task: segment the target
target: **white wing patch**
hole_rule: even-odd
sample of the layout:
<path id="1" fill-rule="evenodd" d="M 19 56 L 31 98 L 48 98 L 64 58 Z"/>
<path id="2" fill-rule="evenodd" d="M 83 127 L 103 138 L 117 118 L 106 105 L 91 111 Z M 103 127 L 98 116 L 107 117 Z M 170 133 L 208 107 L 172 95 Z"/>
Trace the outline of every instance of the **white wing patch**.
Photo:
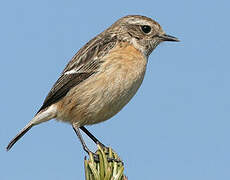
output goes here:
<path id="1" fill-rule="evenodd" d="M 71 69 L 73 70 L 70 70 L 64 73 L 66 75 L 78 73 L 80 72 L 76 69 Z"/>
<path id="2" fill-rule="evenodd" d="M 78 67 L 68 71 L 63 74 L 66 75 L 78 73 L 84 73 L 91 72 L 95 67 L 98 63 L 100 59 L 96 56 L 93 60 L 86 63 L 87 64 L 81 64 L 83 65 L 79 66 Z"/>

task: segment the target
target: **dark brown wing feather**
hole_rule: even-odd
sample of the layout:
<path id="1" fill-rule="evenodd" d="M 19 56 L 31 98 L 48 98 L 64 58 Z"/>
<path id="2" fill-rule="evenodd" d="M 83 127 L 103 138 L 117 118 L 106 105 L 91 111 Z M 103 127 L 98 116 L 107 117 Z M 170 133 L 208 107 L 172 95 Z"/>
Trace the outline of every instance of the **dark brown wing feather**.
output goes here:
<path id="1" fill-rule="evenodd" d="M 99 68 L 101 63 L 103 63 L 102 58 L 104 56 L 114 47 L 117 41 L 117 37 L 112 37 L 109 35 L 105 36 L 103 32 L 101 34 L 90 41 L 82 48 L 77 53 L 67 65 L 65 69 L 63 71 L 60 77 L 53 86 L 46 98 L 42 106 L 37 113 L 51 105 L 57 102 L 66 95 L 71 88 L 74 87 L 91 76 L 92 74 L 96 73 Z M 70 70 L 76 70 L 76 73 L 68 73 L 68 71 L 72 71 Z"/>

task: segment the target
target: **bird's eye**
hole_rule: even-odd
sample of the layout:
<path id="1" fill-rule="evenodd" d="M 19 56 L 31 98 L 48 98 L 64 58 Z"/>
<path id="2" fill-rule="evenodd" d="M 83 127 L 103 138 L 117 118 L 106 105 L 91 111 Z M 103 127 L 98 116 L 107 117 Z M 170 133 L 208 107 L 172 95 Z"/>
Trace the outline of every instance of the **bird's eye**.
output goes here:
<path id="1" fill-rule="evenodd" d="M 142 27 L 141 25 L 141 29 L 144 33 L 148 34 L 151 30 L 151 27 L 147 25 L 143 25 Z"/>

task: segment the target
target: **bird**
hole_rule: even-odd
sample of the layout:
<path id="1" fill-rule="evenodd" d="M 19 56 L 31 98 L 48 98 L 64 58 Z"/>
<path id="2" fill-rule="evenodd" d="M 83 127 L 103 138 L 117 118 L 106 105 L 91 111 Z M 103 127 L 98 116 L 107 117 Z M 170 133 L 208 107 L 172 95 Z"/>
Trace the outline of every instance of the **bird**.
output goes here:
<path id="1" fill-rule="evenodd" d="M 87 43 L 76 53 L 66 66 L 46 97 L 41 107 L 32 119 L 9 143 L 5 150 L 9 151 L 16 142 L 27 132 L 33 127 L 44 122 L 54 119 L 60 121 L 69 123 L 73 128 L 80 141 L 83 148 L 87 153 L 91 152 L 84 141 L 81 134 L 81 130 L 87 135 L 96 143 L 105 146 L 92 134 L 84 126 L 91 125 L 105 121 L 117 114 L 132 98 L 136 93 L 143 81 L 149 56 L 152 52 L 161 42 L 168 41 L 178 42 L 179 38 L 166 34 L 158 22 L 148 17 L 140 15 L 129 15 L 121 18 Z"/>

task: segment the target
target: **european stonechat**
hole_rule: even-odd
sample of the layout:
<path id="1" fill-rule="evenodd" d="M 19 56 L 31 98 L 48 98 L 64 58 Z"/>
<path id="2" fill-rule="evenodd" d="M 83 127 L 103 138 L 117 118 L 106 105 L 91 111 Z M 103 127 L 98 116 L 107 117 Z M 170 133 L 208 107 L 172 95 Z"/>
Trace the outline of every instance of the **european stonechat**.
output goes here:
<path id="1" fill-rule="evenodd" d="M 7 147 L 9 151 L 15 143 L 29 130 L 34 126 L 55 118 L 61 121 L 70 123 L 78 136 L 85 151 L 90 152 L 83 140 L 80 129 L 85 133 L 96 143 L 101 143 L 83 126 L 102 122 L 109 119 L 121 110 L 130 100 L 134 96 L 141 84 L 145 75 L 147 60 L 152 51 L 163 41 L 179 41 L 177 38 L 166 34 L 158 23 L 150 18 L 138 15 L 129 15 L 118 20 L 114 24 L 91 40 L 78 51 L 64 69 L 60 77 L 53 86 L 40 109 L 34 117 L 11 141 Z"/>

